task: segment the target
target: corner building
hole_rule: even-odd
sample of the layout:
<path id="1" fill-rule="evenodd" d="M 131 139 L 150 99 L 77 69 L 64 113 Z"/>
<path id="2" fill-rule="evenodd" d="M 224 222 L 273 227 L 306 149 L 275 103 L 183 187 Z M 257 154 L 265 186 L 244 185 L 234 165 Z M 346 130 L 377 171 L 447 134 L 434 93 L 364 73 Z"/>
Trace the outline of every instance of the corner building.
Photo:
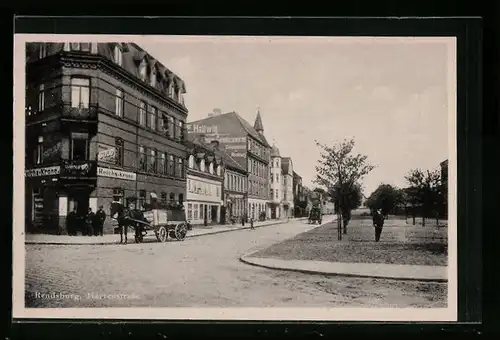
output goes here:
<path id="1" fill-rule="evenodd" d="M 90 206 L 94 212 L 102 204 L 108 216 L 110 203 L 114 200 L 125 203 L 133 197 L 138 208 L 148 201 L 150 193 L 154 192 L 163 201 L 183 201 L 186 190 L 185 167 L 186 154 L 185 135 L 185 124 L 188 112 L 184 104 L 185 85 L 182 79 L 134 43 L 28 43 L 26 47 L 26 153 L 25 164 L 26 220 L 27 230 L 64 233 L 67 213 L 75 207 L 79 216 L 83 216 Z M 104 229 L 104 233 L 113 233 L 114 221 L 108 217 Z"/>

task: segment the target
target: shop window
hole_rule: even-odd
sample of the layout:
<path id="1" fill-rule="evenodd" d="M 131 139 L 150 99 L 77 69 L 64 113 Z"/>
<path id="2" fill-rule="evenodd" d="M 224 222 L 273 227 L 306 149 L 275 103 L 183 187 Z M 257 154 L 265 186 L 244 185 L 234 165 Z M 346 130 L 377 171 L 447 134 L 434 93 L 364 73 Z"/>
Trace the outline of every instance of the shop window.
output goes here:
<path id="1" fill-rule="evenodd" d="M 45 93 L 44 84 L 42 84 L 39 86 L 38 99 L 38 112 L 40 112 L 44 111 L 45 107 Z"/>
<path id="2" fill-rule="evenodd" d="M 122 138 L 118 137 L 115 138 L 116 157 L 115 161 L 117 166 L 123 166 L 124 162 L 124 141 Z"/>
<path id="3" fill-rule="evenodd" d="M 89 152 L 89 145 L 88 134 L 84 133 L 71 133 L 71 160 L 87 160 Z"/>
<path id="4" fill-rule="evenodd" d="M 118 202 L 122 204 L 123 204 L 124 196 L 124 190 L 121 188 L 114 188 L 113 191 L 113 200 L 114 202 Z"/>
<path id="5" fill-rule="evenodd" d="M 124 93 L 122 89 L 116 89 L 115 96 L 115 114 L 120 117 L 123 117 L 124 105 Z"/>
<path id="6" fill-rule="evenodd" d="M 139 169 L 143 171 L 146 171 L 146 154 L 144 146 L 139 146 L 139 153 L 138 157 L 139 165 Z"/>
<path id="7" fill-rule="evenodd" d="M 139 123 L 140 125 L 145 126 L 146 124 L 146 103 L 142 101 L 141 101 L 139 105 Z"/>
<path id="8" fill-rule="evenodd" d="M 123 52 L 119 45 L 117 43 L 114 47 L 114 61 L 117 65 L 122 66 L 123 62 Z"/>
<path id="9" fill-rule="evenodd" d="M 139 192 L 139 196 L 137 201 L 137 205 L 136 209 L 140 209 L 143 210 L 146 202 L 146 191 L 144 190 L 140 190 Z"/>
<path id="10" fill-rule="evenodd" d="M 90 80 L 87 78 L 77 78 L 75 77 L 71 79 L 71 106 L 74 108 L 85 109 L 89 108 L 90 94 Z"/>

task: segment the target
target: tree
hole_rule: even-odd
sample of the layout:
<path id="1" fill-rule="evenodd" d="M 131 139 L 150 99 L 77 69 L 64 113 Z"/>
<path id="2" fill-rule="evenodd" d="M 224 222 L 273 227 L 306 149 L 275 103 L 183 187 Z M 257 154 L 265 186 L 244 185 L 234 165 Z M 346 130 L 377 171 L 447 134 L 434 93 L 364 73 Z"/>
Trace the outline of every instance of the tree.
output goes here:
<path id="1" fill-rule="evenodd" d="M 443 195 L 441 183 L 441 176 L 439 171 L 435 170 L 428 170 L 424 171 L 419 169 L 413 169 L 404 177 L 411 187 L 407 189 L 408 198 L 412 205 L 419 204 L 422 208 L 422 222 L 425 227 L 425 219 L 429 217 L 431 212 L 436 213 L 437 219 L 439 218 L 438 214 L 443 200 Z"/>
<path id="2" fill-rule="evenodd" d="M 355 190 L 355 185 L 366 175 L 376 167 L 367 162 L 367 155 L 353 154 L 355 143 L 354 139 L 346 140 L 331 146 L 326 145 L 316 141 L 317 146 L 322 150 L 316 169 L 316 176 L 315 183 L 327 188 L 328 192 L 335 197 L 338 205 L 338 210 L 340 215 L 338 220 L 339 226 L 339 231 L 342 226 L 341 220 L 343 223 L 343 229 L 344 235 L 347 231 L 347 224 L 350 218 L 351 208 L 352 204 L 350 198 Z M 339 232 L 339 238 L 341 237 Z"/>
<path id="3" fill-rule="evenodd" d="M 380 209 L 384 215 L 395 211 L 396 208 L 399 204 L 404 203 L 404 196 L 403 192 L 399 189 L 388 184 L 380 184 L 377 188 L 367 199 L 366 206 L 372 210 Z"/>

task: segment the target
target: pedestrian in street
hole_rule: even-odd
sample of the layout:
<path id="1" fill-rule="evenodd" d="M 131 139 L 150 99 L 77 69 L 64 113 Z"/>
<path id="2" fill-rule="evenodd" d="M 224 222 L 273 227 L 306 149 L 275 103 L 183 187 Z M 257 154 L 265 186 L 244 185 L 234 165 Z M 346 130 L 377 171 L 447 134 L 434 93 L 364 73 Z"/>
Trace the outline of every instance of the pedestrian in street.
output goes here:
<path id="1" fill-rule="evenodd" d="M 250 219 L 250 222 L 251 230 L 255 230 L 254 224 L 254 220 L 252 216 Z"/>
<path id="2" fill-rule="evenodd" d="M 87 215 L 85 217 L 85 222 L 84 220 L 85 226 L 85 235 L 88 236 L 92 236 L 93 234 L 93 224 L 95 219 L 95 215 L 92 210 L 92 208 L 89 208 L 88 211 Z"/>
<path id="3" fill-rule="evenodd" d="M 103 236 L 103 226 L 106 219 L 106 214 L 103 209 L 103 206 L 101 205 L 95 215 L 94 224 L 94 236 Z"/>
<path id="4" fill-rule="evenodd" d="M 381 234 L 383 228 L 384 220 L 384 216 L 381 211 L 382 210 L 376 209 L 378 210 L 375 210 L 372 217 L 373 217 L 373 223 L 375 230 L 375 241 L 378 242 L 379 242 Z"/>
<path id="5" fill-rule="evenodd" d="M 77 234 L 77 225 L 78 221 L 77 210 L 75 206 L 73 209 L 68 215 L 66 219 L 66 228 L 69 236 L 76 236 Z"/>

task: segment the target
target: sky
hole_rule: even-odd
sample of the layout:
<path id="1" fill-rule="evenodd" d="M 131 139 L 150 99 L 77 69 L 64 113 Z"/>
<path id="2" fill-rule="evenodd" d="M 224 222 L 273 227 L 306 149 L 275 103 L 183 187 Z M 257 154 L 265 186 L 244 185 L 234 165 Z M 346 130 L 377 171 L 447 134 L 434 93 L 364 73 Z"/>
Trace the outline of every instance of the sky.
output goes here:
<path id="1" fill-rule="evenodd" d="M 185 81 L 187 90 L 185 101 L 188 111 L 188 122 L 203 118 L 216 107 L 225 112 L 235 111 L 253 125 L 257 110 L 261 113 L 266 138 L 271 144 L 276 143 L 282 156 L 292 157 L 295 172 L 302 176 L 304 185 L 314 189 L 315 168 L 321 152 L 314 140 L 331 145 L 346 138 L 354 138 L 356 142 L 354 152 L 364 154 L 376 168 L 362 180 L 365 196 L 369 195 L 381 183 L 402 187 L 406 185 L 404 177 L 411 168 L 436 169 L 440 162 L 448 158 L 448 96 L 455 96 L 454 88 L 449 89 L 448 71 L 449 47 L 444 41 L 421 41 L 417 38 L 375 40 L 370 38 L 358 39 L 251 37 L 163 37 L 156 41 L 138 41 L 139 45 Z"/>

